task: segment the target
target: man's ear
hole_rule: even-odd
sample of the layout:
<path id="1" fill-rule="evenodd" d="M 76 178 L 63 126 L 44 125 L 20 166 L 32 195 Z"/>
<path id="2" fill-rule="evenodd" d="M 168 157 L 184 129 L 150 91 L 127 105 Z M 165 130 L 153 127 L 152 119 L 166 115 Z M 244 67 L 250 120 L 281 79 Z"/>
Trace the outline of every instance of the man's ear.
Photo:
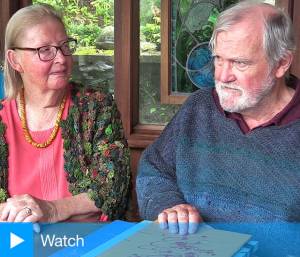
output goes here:
<path id="1" fill-rule="evenodd" d="M 24 72 L 23 71 L 23 69 L 19 62 L 19 57 L 15 51 L 10 49 L 8 50 L 7 51 L 6 56 L 8 61 L 13 69 L 14 69 L 20 73 Z"/>
<path id="2" fill-rule="evenodd" d="M 279 61 L 278 65 L 275 70 L 275 76 L 278 78 L 280 78 L 284 76 L 287 71 L 290 67 L 293 60 L 293 54 L 291 52 L 287 52 L 285 56 Z"/>

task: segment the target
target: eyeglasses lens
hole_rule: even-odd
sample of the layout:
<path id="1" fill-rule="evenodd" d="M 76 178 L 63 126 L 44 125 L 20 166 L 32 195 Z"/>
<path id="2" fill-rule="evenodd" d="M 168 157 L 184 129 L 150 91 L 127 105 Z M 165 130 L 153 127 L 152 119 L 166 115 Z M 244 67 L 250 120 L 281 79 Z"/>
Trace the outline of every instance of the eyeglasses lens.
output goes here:
<path id="1" fill-rule="evenodd" d="M 39 56 L 42 61 L 49 61 L 55 58 L 57 52 L 59 48 L 63 54 L 63 55 L 68 56 L 72 55 L 76 50 L 76 42 L 75 40 L 71 40 L 64 43 L 59 47 L 51 46 L 46 46 L 39 48 L 38 52 Z"/>

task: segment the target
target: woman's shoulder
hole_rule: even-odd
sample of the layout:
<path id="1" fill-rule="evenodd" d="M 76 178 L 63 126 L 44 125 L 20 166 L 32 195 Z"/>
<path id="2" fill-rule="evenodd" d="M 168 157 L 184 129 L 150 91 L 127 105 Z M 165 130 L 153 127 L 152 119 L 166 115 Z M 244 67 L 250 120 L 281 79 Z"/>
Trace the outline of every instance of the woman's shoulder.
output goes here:
<path id="1" fill-rule="evenodd" d="M 12 111 L 12 102 L 13 100 L 2 99 L 1 101 L 0 99 L 0 118 L 1 120 L 5 119 L 8 114 L 9 116 Z"/>
<path id="2" fill-rule="evenodd" d="M 104 92 L 101 88 L 97 89 L 89 87 L 87 87 L 82 84 L 72 82 L 71 92 L 71 96 L 72 100 L 75 105 L 82 105 L 87 104 L 91 105 L 94 103 L 98 104 L 96 105 L 108 106 L 112 105 L 114 100 L 112 94 L 108 92 Z"/>
<path id="3" fill-rule="evenodd" d="M 0 111 L 2 111 L 3 110 L 6 105 L 7 107 L 7 105 L 9 101 L 5 98 L 3 99 L 1 99 L 0 102 Z"/>
<path id="4" fill-rule="evenodd" d="M 7 99 L 3 99 L 1 100 L 0 101 L 0 139 L 1 145 L 4 142 L 3 139 L 1 139 L 4 135 L 5 130 L 6 126 L 7 122 L 8 123 L 7 119 L 8 115 L 7 113 L 10 106 L 10 101 L 6 100 Z"/>

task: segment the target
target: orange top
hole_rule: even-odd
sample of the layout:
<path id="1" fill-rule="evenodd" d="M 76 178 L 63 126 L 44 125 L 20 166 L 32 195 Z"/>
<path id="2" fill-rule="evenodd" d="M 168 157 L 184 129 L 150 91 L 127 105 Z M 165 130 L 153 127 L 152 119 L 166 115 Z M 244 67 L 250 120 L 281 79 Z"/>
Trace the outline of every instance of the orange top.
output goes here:
<path id="1" fill-rule="evenodd" d="M 68 189 L 68 182 L 66 178 L 66 173 L 64 169 L 63 142 L 62 134 L 60 129 L 52 144 L 45 148 L 36 148 L 26 141 L 22 130 L 21 121 L 17 109 L 16 100 L 2 101 L 3 107 L 0 113 L 2 120 L 6 126 L 5 136 L 8 146 L 8 191 L 9 195 L 13 195 L 28 194 L 40 199 L 51 201 L 72 196 Z M 53 128 L 42 131 L 30 131 L 32 138 L 37 142 L 45 142 L 49 137 Z M 71 95 L 69 90 L 66 100 L 65 107 L 61 118 L 66 120 L 71 103 Z M 107 221 L 109 217 L 102 213 L 97 217 L 86 220 L 82 219 L 79 221 Z"/>
<path id="2" fill-rule="evenodd" d="M 3 108 L 0 112 L 3 122 L 7 125 L 5 137 L 7 141 L 9 154 L 8 163 L 8 191 L 10 195 L 29 194 L 40 199 L 51 201 L 71 196 L 71 194 L 68 190 L 68 183 L 66 178 L 66 174 L 64 170 L 63 143 L 62 135 L 60 130 L 51 145 L 45 148 L 37 148 L 28 143 L 25 139 L 23 133 L 20 118 L 17 109 L 16 100 L 5 101 L 3 103 Z M 47 140 L 53 128 L 42 131 L 30 131 L 30 133 L 36 142 L 43 142 Z M 62 118 L 66 120 L 70 103 L 70 94 L 68 94 L 65 107 Z"/>

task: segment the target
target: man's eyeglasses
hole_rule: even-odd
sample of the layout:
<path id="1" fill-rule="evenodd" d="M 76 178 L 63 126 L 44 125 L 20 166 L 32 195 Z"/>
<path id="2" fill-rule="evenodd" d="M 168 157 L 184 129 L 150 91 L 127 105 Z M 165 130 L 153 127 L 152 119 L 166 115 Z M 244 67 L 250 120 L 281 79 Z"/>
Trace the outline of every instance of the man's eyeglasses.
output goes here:
<path id="1" fill-rule="evenodd" d="M 56 57 L 57 53 L 58 50 L 62 50 L 61 51 L 64 56 L 69 56 L 73 54 L 76 51 L 77 41 L 78 40 L 70 38 L 59 46 L 51 46 L 53 45 L 44 46 L 36 48 L 22 47 L 13 47 L 10 49 L 14 50 L 16 49 L 20 50 L 23 50 L 36 51 L 38 54 L 40 60 L 43 61 L 50 61 L 54 59 Z"/>

